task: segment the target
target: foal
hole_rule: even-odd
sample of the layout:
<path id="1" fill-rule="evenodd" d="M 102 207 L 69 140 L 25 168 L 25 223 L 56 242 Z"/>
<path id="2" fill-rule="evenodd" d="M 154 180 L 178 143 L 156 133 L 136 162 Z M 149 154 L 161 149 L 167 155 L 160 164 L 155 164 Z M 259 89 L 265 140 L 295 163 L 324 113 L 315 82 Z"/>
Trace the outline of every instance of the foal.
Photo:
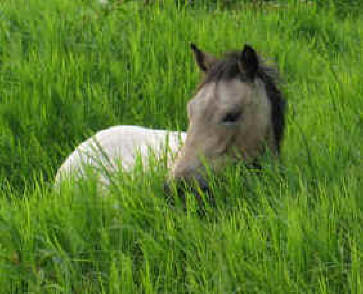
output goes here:
<path id="1" fill-rule="evenodd" d="M 274 77 L 274 70 L 261 64 L 260 58 L 252 47 L 245 45 L 242 51 L 236 51 L 225 54 L 220 60 L 191 44 L 197 64 L 204 74 L 204 78 L 198 88 L 196 94 L 189 102 L 187 106 L 189 125 L 187 132 L 182 132 L 148 129 L 136 126 L 117 126 L 98 132 L 91 138 L 79 145 L 58 170 L 56 177 L 56 182 L 60 182 L 67 174 L 74 173 L 78 176 L 84 175 L 84 166 L 88 165 L 112 172 L 117 168 L 117 161 L 121 160 L 122 167 L 127 171 L 135 165 L 135 157 L 139 152 L 145 164 L 151 149 L 157 156 L 167 147 L 173 153 L 178 154 L 175 162 L 169 159 L 171 165 L 170 178 L 177 180 L 197 180 L 204 187 L 203 166 L 204 159 L 215 171 L 222 168 L 228 160 L 243 160 L 247 162 L 252 162 L 268 149 L 274 154 L 279 154 L 284 127 L 284 111 L 285 101 L 276 85 Z M 100 174 L 100 180 L 107 184 L 107 176 Z"/>

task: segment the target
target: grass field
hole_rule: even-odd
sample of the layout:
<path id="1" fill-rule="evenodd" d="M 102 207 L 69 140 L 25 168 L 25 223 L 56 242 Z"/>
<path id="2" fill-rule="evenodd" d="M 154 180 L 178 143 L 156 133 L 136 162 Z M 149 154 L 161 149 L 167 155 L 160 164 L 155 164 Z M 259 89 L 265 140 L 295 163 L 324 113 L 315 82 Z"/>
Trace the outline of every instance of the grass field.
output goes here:
<path id="1" fill-rule="evenodd" d="M 225 9 L 220 5 L 177 7 L 174 1 L 145 5 L 141 0 L 103 6 L 94 1 L 56 0 L 10 0 L 0 3 L 0 293 L 361 293 L 362 203 L 360 192 L 361 107 L 362 103 L 362 16 L 355 11 L 340 13 L 337 6 L 315 6 L 314 2 L 284 1 L 278 6 L 270 3 L 260 6 L 240 5 L 239 9 Z M 181 205 L 170 207 L 163 197 L 163 184 L 167 171 L 162 163 L 154 163 L 151 170 L 144 172 L 138 166 L 132 174 L 115 174 L 117 183 L 105 198 L 98 195 L 92 179 L 76 185 L 63 185 L 60 195 L 51 189 L 55 172 L 72 148 L 96 131 L 117 124 L 133 124 L 156 128 L 185 130 L 187 123 L 185 106 L 200 78 L 189 48 L 189 42 L 194 42 L 202 48 L 217 54 L 230 49 L 237 49 L 248 43 L 276 63 L 281 73 L 281 86 L 289 104 L 286 134 L 282 149 L 281 164 L 265 159 L 263 173 L 247 172 L 243 165 L 232 166 L 210 180 L 218 208 L 208 208 L 204 218 L 197 214 L 194 196 L 188 195 L 189 212 L 184 212 Z"/>

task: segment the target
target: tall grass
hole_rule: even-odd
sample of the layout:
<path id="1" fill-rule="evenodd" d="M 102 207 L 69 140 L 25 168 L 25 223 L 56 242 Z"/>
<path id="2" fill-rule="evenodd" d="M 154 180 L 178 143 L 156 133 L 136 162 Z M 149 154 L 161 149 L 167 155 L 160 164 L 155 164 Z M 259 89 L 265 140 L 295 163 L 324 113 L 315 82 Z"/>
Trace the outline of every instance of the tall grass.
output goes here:
<path id="1" fill-rule="evenodd" d="M 0 10 L 0 169 L 1 180 L 0 215 L 0 293 L 274 293 L 361 293 L 361 252 L 360 141 L 362 81 L 361 56 L 362 18 L 338 17 L 334 8 L 292 1 L 282 5 L 244 6 L 238 10 L 230 10 L 176 6 L 173 0 L 146 6 L 139 2 L 112 3 L 106 7 L 94 1 L 42 0 L 15 0 L 2 3 Z M 187 125 L 185 106 L 200 79 L 188 46 L 191 41 L 216 54 L 248 43 L 276 63 L 281 73 L 283 90 L 289 102 L 286 134 L 280 164 L 265 158 L 263 173 L 247 172 L 242 165 L 232 166 L 210 180 L 217 207 L 207 209 L 205 216 L 200 216 L 193 195 L 188 195 L 188 212 L 183 211 L 182 205 L 169 206 L 163 196 L 163 182 L 167 172 L 162 163 L 155 163 L 149 172 L 137 167 L 133 173 L 115 175 L 116 183 L 106 197 L 100 197 L 92 179 L 75 185 L 63 185 L 60 195 L 50 188 L 56 169 L 75 145 L 97 130 L 116 124 L 134 124 L 167 129 L 185 129 Z"/>

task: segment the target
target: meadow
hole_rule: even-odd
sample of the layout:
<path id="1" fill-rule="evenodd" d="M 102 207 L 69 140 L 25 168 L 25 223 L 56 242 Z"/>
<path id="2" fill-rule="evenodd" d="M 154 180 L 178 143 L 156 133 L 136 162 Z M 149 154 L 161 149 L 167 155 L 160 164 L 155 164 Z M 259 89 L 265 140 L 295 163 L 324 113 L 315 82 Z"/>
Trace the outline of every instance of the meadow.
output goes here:
<path id="1" fill-rule="evenodd" d="M 356 9 L 340 11 L 338 5 L 319 5 L 314 2 L 288 1 L 272 2 L 256 5 L 246 1 L 232 8 L 214 2 L 184 6 L 181 1 L 156 1 L 147 5 L 140 1 L 115 1 L 103 6 L 96 1 L 64 0 L 11 0 L 0 3 L 0 293 L 355 293 L 361 293 L 362 203 L 360 193 L 361 108 L 362 102 L 362 16 Z M 281 75 L 281 87 L 288 102 L 287 125 L 280 162 L 265 158 L 261 172 L 246 169 L 243 164 L 229 166 L 219 175 L 210 175 L 210 182 L 217 207 L 207 207 L 205 215 L 201 216 L 192 194 L 187 195 L 188 209 L 186 213 L 179 202 L 171 207 L 164 198 L 163 184 L 167 173 L 164 162 L 152 162 L 152 169 L 144 171 L 139 164 L 131 174 L 119 172 L 106 198 L 100 195 L 93 180 L 63 185 L 60 194 L 52 188 L 56 170 L 73 148 L 96 131 L 116 124 L 130 124 L 162 129 L 185 130 L 187 126 L 186 103 L 192 97 L 200 77 L 189 47 L 190 41 L 217 55 L 227 50 L 242 48 L 245 43 L 250 44 L 277 66 Z"/>

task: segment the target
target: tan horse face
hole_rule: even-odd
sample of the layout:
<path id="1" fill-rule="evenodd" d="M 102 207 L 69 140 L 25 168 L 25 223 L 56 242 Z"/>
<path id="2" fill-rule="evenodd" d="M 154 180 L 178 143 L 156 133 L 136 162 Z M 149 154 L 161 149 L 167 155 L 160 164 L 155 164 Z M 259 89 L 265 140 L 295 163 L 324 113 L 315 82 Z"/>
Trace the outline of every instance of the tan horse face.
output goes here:
<path id="1" fill-rule="evenodd" d="M 253 159 L 262 152 L 266 143 L 270 148 L 274 149 L 271 119 L 271 103 L 267 96 L 264 83 L 258 76 L 258 59 L 253 49 L 247 46 L 240 54 L 239 59 L 228 60 L 228 64 L 217 60 L 208 55 L 206 63 L 203 63 L 203 53 L 194 46 L 194 50 L 198 64 L 206 75 L 205 80 L 197 93 L 189 102 L 187 107 L 189 122 L 186 141 L 172 170 L 172 176 L 176 179 L 200 179 L 204 160 L 215 170 L 221 169 L 227 160 L 241 158 L 245 160 Z"/>

